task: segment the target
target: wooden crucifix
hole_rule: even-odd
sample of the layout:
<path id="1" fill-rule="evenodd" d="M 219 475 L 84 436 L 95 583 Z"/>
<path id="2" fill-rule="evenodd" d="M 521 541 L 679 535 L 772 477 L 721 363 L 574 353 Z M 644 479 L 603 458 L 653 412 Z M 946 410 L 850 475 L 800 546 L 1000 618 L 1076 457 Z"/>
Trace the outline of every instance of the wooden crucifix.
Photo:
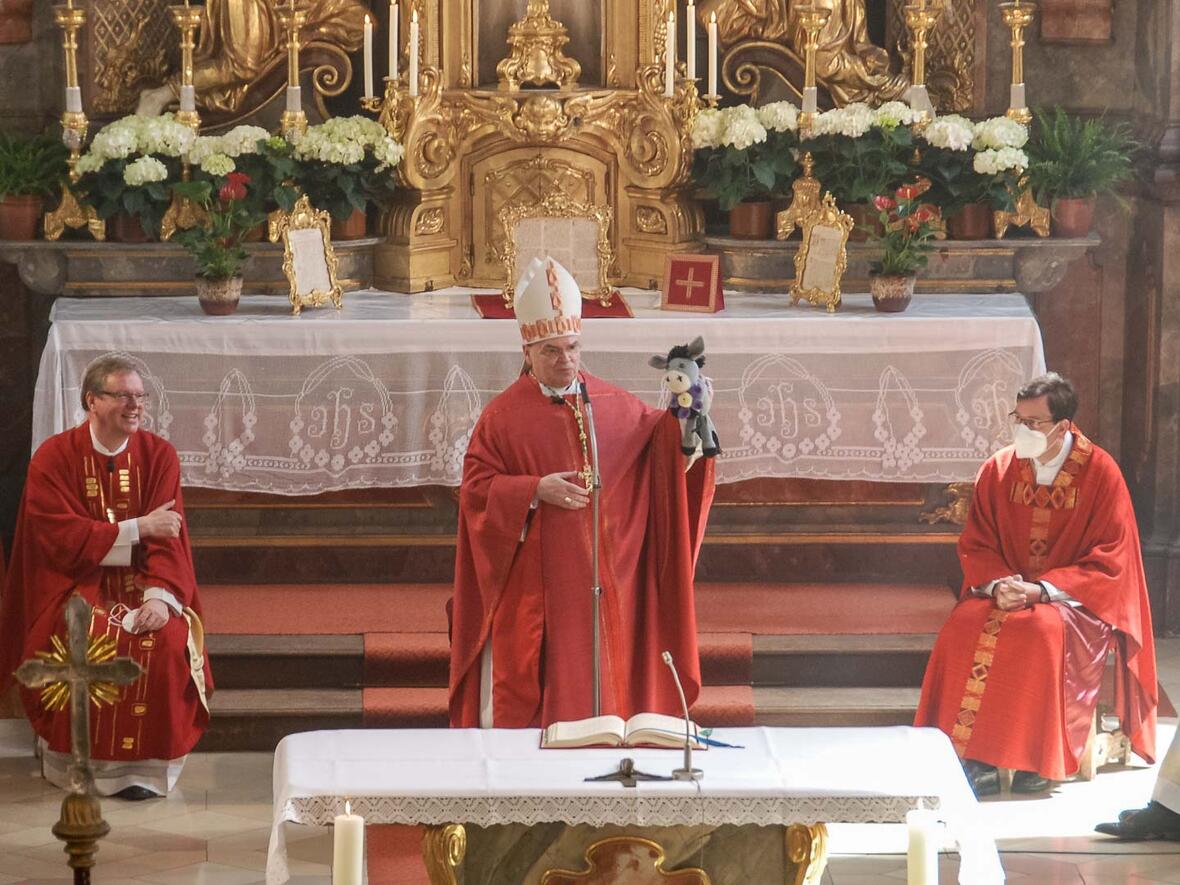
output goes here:
<path id="1" fill-rule="evenodd" d="M 94 781 L 90 763 L 90 735 L 89 708 L 92 695 L 97 703 L 113 699 L 117 692 L 114 687 L 135 681 L 142 673 L 141 665 L 129 658 L 114 658 L 114 643 L 102 636 L 91 641 L 90 631 L 92 608 L 81 595 L 74 592 L 65 607 L 66 643 L 55 636 L 52 651 L 38 653 L 36 658 L 23 662 L 14 675 L 22 684 L 31 689 L 41 688 L 43 704 L 66 698 L 70 708 L 71 740 L 70 791 L 62 801 L 60 820 L 53 827 L 54 836 L 66 843 L 65 851 L 69 857 L 68 864 L 74 871 L 74 885 L 89 885 L 98 841 L 109 832 L 109 826 L 102 817 L 99 800 L 94 794 Z"/>

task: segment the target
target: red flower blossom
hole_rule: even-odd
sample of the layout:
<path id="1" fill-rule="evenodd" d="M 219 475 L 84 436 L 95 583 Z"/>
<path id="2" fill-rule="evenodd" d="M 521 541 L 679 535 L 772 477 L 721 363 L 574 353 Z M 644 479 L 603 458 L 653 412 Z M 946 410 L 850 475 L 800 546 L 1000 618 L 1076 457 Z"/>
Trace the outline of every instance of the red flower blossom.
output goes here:
<path id="1" fill-rule="evenodd" d="M 873 197 L 873 204 L 879 211 L 886 212 L 893 210 L 897 205 L 896 201 L 887 196 L 881 195 Z"/>
<path id="2" fill-rule="evenodd" d="M 244 199 L 247 193 L 247 185 L 250 181 L 250 177 L 246 173 L 236 172 L 229 172 L 226 177 L 226 181 L 219 190 L 218 197 L 222 202 Z"/>
<path id="3" fill-rule="evenodd" d="M 913 212 L 911 217 L 919 223 L 936 220 L 939 216 L 939 212 L 937 208 L 929 204 L 922 204 Z"/>
<path id="4" fill-rule="evenodd" d="M 895 194 L 899 201 L 906 200 L 906 201 L 916 199 L 920 193 L 916 185 L 903 185 L 896 190 Z"/>

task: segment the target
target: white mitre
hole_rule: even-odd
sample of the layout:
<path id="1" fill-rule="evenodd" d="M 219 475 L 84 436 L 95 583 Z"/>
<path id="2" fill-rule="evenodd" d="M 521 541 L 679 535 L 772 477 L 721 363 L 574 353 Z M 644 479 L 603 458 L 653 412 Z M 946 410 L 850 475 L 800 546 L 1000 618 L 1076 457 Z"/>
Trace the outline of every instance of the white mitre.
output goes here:
<path id="1" fill-rule="evenodd" d="M 515 287 L 514 308 L 523 343 L 530 344 L 562 336 L 581 335 L 582 296 L 579 287 L 568 271 L 550 256 L 543 260 L 534 258 Z"/>

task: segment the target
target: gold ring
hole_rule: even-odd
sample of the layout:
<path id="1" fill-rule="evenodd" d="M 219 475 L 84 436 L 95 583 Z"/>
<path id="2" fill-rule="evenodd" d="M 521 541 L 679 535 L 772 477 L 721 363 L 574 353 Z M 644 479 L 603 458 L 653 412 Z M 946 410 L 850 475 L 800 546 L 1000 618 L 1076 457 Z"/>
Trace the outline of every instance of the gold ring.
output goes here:
<path id="1" fill-rule="evenodd" d="M 567 496 L 563 498 L 564 502 L 564 503 L 568 505 L 572 503 L 572 498 L 568 496 Z"/>

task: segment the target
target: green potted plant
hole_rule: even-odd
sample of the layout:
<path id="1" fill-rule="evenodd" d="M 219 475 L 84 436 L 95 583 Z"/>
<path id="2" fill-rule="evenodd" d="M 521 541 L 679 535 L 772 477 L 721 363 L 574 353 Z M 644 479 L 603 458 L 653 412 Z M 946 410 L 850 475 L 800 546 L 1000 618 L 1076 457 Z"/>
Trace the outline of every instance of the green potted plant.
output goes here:
<path id="1" fill-rule="evenodd" d="M 192 168 L 192 180 L 210 182 L 211 190 L 220 188 L 231 171 L 246 174 L 249 185 L 243 204 L 253 213 L 264 216 L 275 210 L 291 211 L 300 194 L 296 181 L 301 165 L 294 159 L 292 146 L 286 139 L 272 135 L 258 126 L 240 125 L 221 135 L 197 137 L 186 156 Z M 260 224 L 246 233 L 247 241 L 262 240 L 264 226 Z"/>
<path id="2" fill-rule="evenodd" d="M 797 144 L 797 110 L 788 102 L 777 102 L 756 109 L 747 105 L 700 111 L 694 121 L 692 135 L 695 150 L 693 176 L 698 185 L 717 198 L 720 209 L 729 213 L 730 236 L 745 239 L 765 239 L 771 235 L 771 195 L 788 192 L 796 167 L 794 148 Z"/>
<path id="3" fill-rule="evenodd" d="M 159 237 L 161 220 L 171 201 L 173 184 L 180 181 L 182 160 L 195 140 L 194 132 L 168 115 L 153 117 L 131 115 L 110 123 L 96 134 L 88 150 L 79 160 L 76 170 L 81 176 L 74 186 L 82 202 L 94 207 L 99 217 L 112 222 L 108 232 L 111 238 L 125 242 L 142 242 Z"/>
<path id="4" fill-rule="evenodd" d="M 61 141 L 45 134 L 30 137 L 8 133 L 0 133 L 0 240 L 28 240 L 36 237 L 38 224 L 46 201 L 57 196 L 68 174 L 67 151 Z"/>
<path id="5" fill-rule="evenodd" d="M 902 185 L 890 195 L 876 195 L 872 202 L 878 213 L 878 227 L 870 229 L 869 236 L 882 250 L 881 257 L 870 264 L 870 289 L 875 307 L 882 312 L 899 312 L 905 310 L 912 298 L 917 273 L 926 266 L 935 240 L 945 237 L 943 224 L 938 207 L 920 199 L 929 189 L 931 183 L 923 178 L 914 183 Z"/>
<path id="6" fill-rule="evenodd" d="M 1050 201 L 1054 232 L 1065 237 L 1087 236 L 1092 224 L 1096 195 L 1114 192 L 1119 185 L 1132 177 L 1134 160 L 1138 146 L 1127 123 L 1107 123 L 1095 118 L 1085 119 L 1069 114 L 1059 107 L 1051 114 L 1041 109 L 1037 109 L 1034 136 L 1029 145 L 1028 183 L 1039 202 Z"/>
<path id="7" fill-rule="evenodd" d="M 396 190 L 395 168 L 402 158 L 404 150 L 378 122 L 365 117 L 333 117 L 323 123 L 311 127 L 295 141 L 293 155 L 298 164 L 297 183 L 315 207 L 328 211 L 333 217 L 333 239 L 355 239 L 365 235 L 365 211 L 368 204 L 386 202 Z"/>
<path id="8" fill-rule="evenodd" d="M 201 206 L 206 216 L 204 223 L 176 234 L 176 238 L 194 258 L 197 270 L 197 294 L 202 310 L 208 315 L 226 315 L 235 312 L 239 301 L 243 282 L 240 269 L 248 257 L 243 241 L 248 232 L 262 222 L 264 214 L 252 206 L 249 175 L 231 170 L 216 189 L 211 181 L 191 181 L 175 184 L 176 192 Z"/>

